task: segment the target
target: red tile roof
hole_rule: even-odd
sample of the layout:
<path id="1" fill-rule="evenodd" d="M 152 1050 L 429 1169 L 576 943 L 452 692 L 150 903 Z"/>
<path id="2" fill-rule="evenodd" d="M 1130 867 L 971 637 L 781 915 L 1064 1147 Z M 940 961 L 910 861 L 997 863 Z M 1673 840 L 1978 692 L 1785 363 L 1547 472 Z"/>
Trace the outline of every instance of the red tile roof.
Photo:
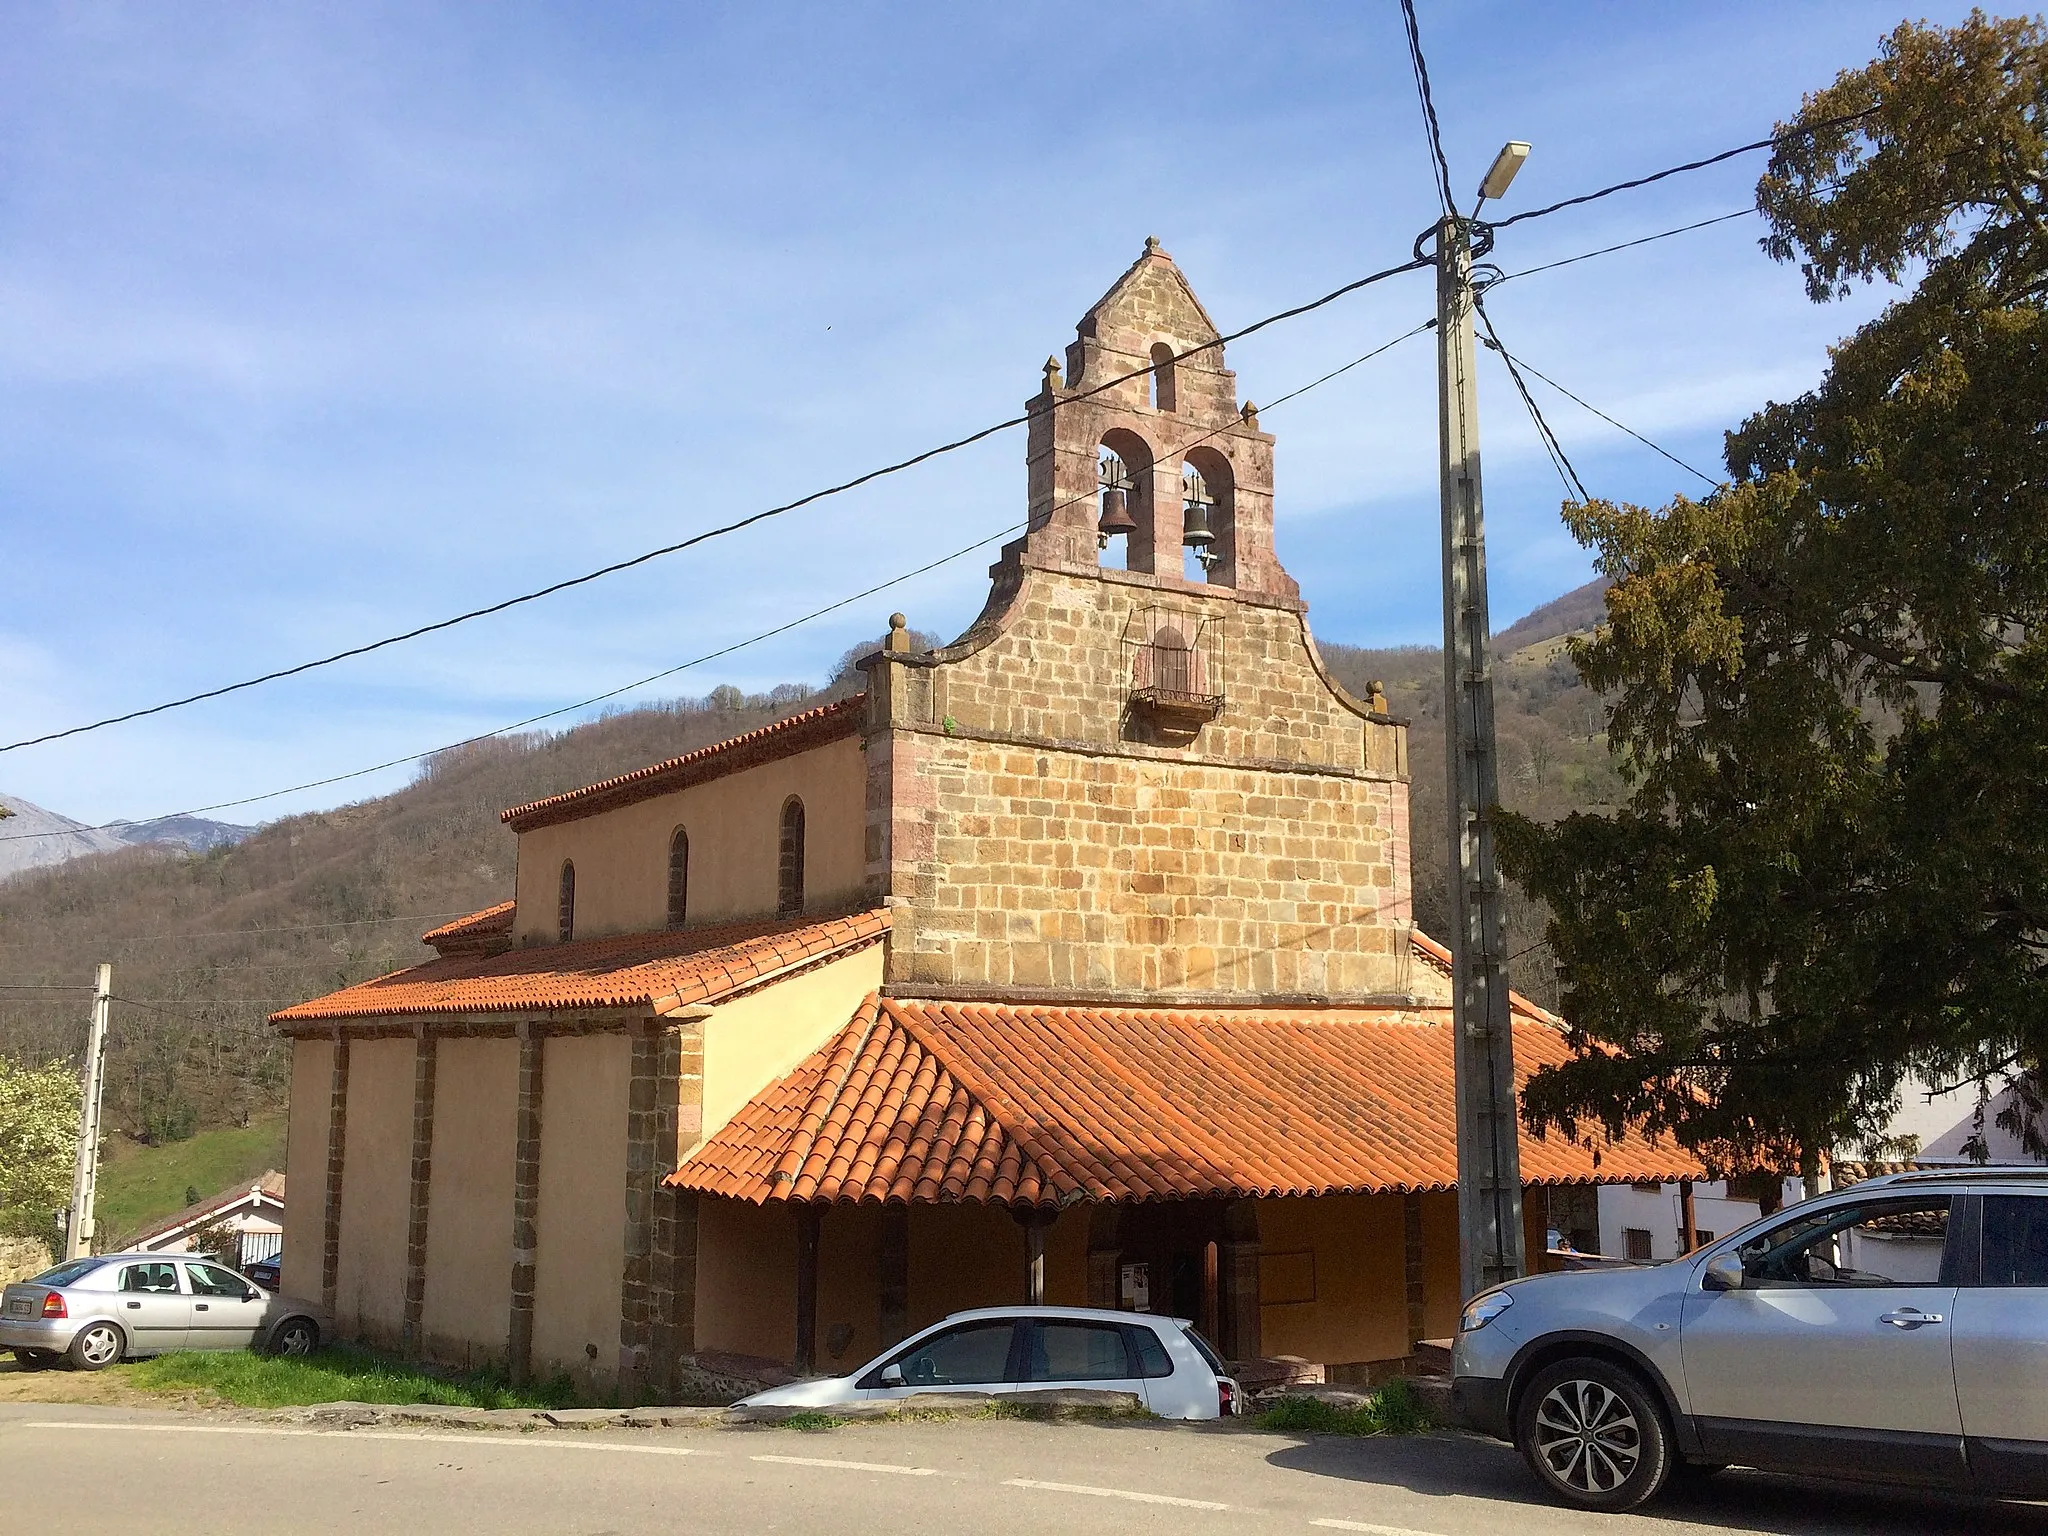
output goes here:
<path id="1" fill-rule="evenodd" d="M 1411 933 L 1412 946 L 1418 958 L 1430 971 L 1447 980 L 1453 976 L 1453 955 L 1449 948 L 1416 928 Z M 1563 1027 L 1564 1020 L 1512 989 L 1509 994 L 1511 1012 L 1554 1027 Z"/>
<path id="2" fill-rule="evenodd" d="M 254 1180 L 245 1180 L 209 1199 L 201 1201 L 143 1229 L 123 1243 L 123 1247 L 138 1247 L 164 1235 L 202 1224 L 208 1219 L 250 1199 L 252 1190 L 280 1204 L 285 1200 L 286 1174 L 270 1169 Z"/>
<path id="3" fill-rule="evenodd" d="M 865 719 L 866 696 L 863 692 L 802 712 L 756 730 L 598 783 L 502 811 L 500 820 L 521 832 L 610 810 L 749 768 L 759 763 L 799 753 L 858 733 Z"/>
<path id="4" fill-rule="evenodd" d="M 670 1184 L 742 1200 L 979 1201 L 1030 1204 L 1069 1200 L 1320 1194 L 1450 1189 L 1456 1180 L 1452 1045 L 1448 1009 L 1176 1009 L 959 1003 L 870 997 L 846 1028 L 786 1077 L 762 1091 L 670 1177 Z M 1543 1184 L 1701 1177 L 1703 1168 L 1682 1150 L 1632 1137 L 1601 1147 L 1522 1137 L 1523 1180 Z M 1556 1029 L 1518 1017 L 1514 1029 L 1518 1071 L 1566 1059 L 1569 1047 Z"/>
<path id="5" fill-rule="evenodd" d="M 508 947 L 515 916 L 516 902 L 508 900 L 428 931 L 422 935 L 422 942 L 437 949 L 444 956 L 467 953 L 485 953 Z"/>
<path id="6" fill-rule="evenodd" d="M 271 1015 L 277 1025 L 404 1015 L 519 1013 L 601 1008 L 646 1008 L 664 1014 L 696 1002 L 709 1002 L 788 967 L 878 941 L 890 925 L 887 912 L 880 909 L 827 919 L 765 919 L 676 931 L 617 936 L 522 948 L 496 955 L 449 956 L 343 989 Z"/>

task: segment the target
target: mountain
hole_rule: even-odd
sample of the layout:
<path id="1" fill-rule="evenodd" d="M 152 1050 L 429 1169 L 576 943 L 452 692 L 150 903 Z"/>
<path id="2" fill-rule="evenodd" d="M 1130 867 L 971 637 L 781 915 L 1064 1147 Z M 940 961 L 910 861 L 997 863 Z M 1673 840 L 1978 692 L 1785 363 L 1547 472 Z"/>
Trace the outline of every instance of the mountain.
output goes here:
<path id="1" fill-rule="evenodd" d="M 56 865 L 89 854 L 114 851 L 128 846 L 122 837 L 63 816 L 15 796 L 0 792 L 0 805 L 14 813 L 0 824 L 0 879 L 30 869 Z"/>
<path id="2" fill-rule="evenodd" d="M 113 964 L 115 1005 L 108 1057 L 107 1121 L 125 1135 L 158 1143 L 204 1128 L 249 1124 L 284 1103 L 289 1058 L 265 1020 L 273 1009 L 431 957 L 418 935 L 443 920 L 504 900 L 512 889 L 515 843 L 497 811 L 735 736 L 860 685 L 859 673 L 843 664 L 824 694 L 794 683 L 757 696 L 724 686 L 703 697 L 620 711 L 569 729 L 482 741 L 425 759 L 412 783 L 390 795 L 272 823 L 191 852 L 182 838 L 128 842 L 0 796 L 22 816 L 0 825 L 0 852 L 59 840 L 4 841 L 12 831 L 44 828 L 91 839 L 95 857 L 43 862 L 0 881 L 0 981 L 17 987 L 86 984 L 100 961 Z M 1596 582 L 1506 628 L 1497 642 L 1496 689 L 1503 797 L 1510 807 L 1544 818 L 1616 803 L 1624 791 L 1605 750 L 1603 707 L 1549 642 L 1598 621 L 1601 590 Z M 1394 713 L 1410 720 L 1417 922 L 1427 931 L 1445 933 L 1447 855 L 1443 827 L 1442 662 L 1435 648 L 1366 649 L 1326 642 L 1320 646 L 1334 675 L 1357 696 L 1380 679 Z M 18 1060 L 74 1059 L 82 1044 L 83 1005 L 79 995 L 0 989 L 0 1054 Z M 1515 986 L 1547 1004 L 1558 989 L 1540 938 L 1544 913 L 1511 890 L 1508 910 Z"/>
<path id="3" fill-rule="evenodd" d="M 128 845 L 154 844 L 179 846 L 190 852 L 204 852 L 217 847 L 234 845 L 252 835 L 257 829 L 251 826 L 231 824 L 189 815 L 173 815 L 141 823 L 123 825 L 114 829 Z"/>

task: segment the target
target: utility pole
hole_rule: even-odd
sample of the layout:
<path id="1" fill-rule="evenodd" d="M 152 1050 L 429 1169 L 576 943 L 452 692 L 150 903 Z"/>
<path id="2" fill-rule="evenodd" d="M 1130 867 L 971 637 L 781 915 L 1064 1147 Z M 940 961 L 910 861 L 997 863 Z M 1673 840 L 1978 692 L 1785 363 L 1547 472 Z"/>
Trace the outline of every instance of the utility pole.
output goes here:
<path id="1" fill-rule="evenodd" d="M 1489 815 L 1499 800 L 1476 392 L 1473 267 L 1475 222 L 1451 212 L 1436 227 L 1445 642 L 1445 709 L 1453 969 L 1453 1017 L 1460 1243 L 1460 1291 L 1463 1298 L 1525 1273 L 1517 1114 L 1502 891 Z M 1481 200 L 1502 195 L 1529 149 L 1523 143 L 1502 150 L 1480 191 Z"/>
<path id="2" fill-rule="evenodd" d="M 85 1256 L 90 1250 L 95 1234 L 94 1210 L 99 1159 L 104 1058 L 111 992 L 111 965 L 100 964 L 97 973 L 86 1062 L 72 1200 L 68 1218 L 64 1257 L 68 1260 Z"/>

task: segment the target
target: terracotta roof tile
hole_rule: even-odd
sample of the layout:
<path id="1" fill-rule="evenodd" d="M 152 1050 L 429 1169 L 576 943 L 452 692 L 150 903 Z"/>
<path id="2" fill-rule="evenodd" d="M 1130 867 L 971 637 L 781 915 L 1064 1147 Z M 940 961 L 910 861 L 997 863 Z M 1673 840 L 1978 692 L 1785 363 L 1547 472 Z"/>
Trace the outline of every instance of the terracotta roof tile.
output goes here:
<path id="1" fill-rule="evenodd" d="M 428 931 L 422 935 L 422 941 L 444 955 L 497 952 L 509 947 L 516 906 L 514 901 L 505 901 Z"/>
<path id="2" fill-rule="evenodd" d="M 857 734 L 865 719 L 866 696 L 863 692 L 796 714 L 756 730 L 594 784 L 502 811 L 501 820 L 521 832 L 617 808 Z"/>
<path id="3" fill-rule="evenodd" d="M 880 909 L 827 919 L 766 919 L 674 931 L 608 937 L 516 949 L 498 955 L 449 955 L 273 1013 L 271 1021 L 278 1025 L 399 1015 L 493 1013 L 598 1008 L 649 1008 L 658 1014 L 716 999 L 778 970 L 880 940 L 890 924 L 887 911 Z"/>
<path id="4" fill-rule="evenodd" d="M 845 1028 L 788 1076 L 766 1088 L 698 1149 L 669 1182 L 742 1200 L 977 1201 L 1030 1204 L 1069 1200 L 1313 1194 L 1448 1189 L 1456 1184 L 1452 1046 L 1447 1008 L 1186 1010 L 923 1001 L 870 996 Z M 1523 1179 L 1536 1184 L 1698 1177 L 1704 1170 L 1685 1152 L 1632 1137 L 1598 1147 L 1522 1137 Z M 1565 1059 L 1569 1049 L 1558 1030 L 1518 1016 L 1514 1034 L 1519 1072 Z"/>

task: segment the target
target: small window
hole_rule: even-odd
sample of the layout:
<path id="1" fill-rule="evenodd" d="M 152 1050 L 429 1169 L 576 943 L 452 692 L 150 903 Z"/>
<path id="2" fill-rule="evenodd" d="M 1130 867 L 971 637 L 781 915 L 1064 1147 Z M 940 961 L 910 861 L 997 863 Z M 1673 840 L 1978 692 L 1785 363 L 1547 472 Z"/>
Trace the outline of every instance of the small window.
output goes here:
<path id="1" fill-rule="evenodd" d="M 1136 1362 L 1139 1376 L 1149 1379 L 1170 1377 L 1175 1371 L 1171 1355 L 1151 1328 L 1140 1326 L 1131 1326 L 1126 1329 L 1126 1340 L 1132 1357 Z"/>
<path id="2" fill-rule="evenodd" d="M 1074 1323 L 1040 1323 L 1031 1326 L 1023 1379 L 1032 1382 L 1099 1381 L 1131 1379 L 1135 1374 L 1128 1356 L 1122 1327 L 1112 1324 Z"/>
<path id="3" fill-rule="evenodd" d="M 1717 1233 L 1711 1230 L 1702 1228 L 1695 1228 L 1695 1249 L 1710 1245 L 1717 1239 Z"/>
<path id="4" fill-rule="evenodd" d="M 1152 365 L 1150 392 L 1152 407 L 1158 410 L 1171 412 L 1176 410 L 1175 351 L 1168 343 L 1160 342 L 1153 345 L 1149 351 Z"/>
<path id="5" fill-rule="evenodd" d="M 118 1289 L 124 1292 L 159 1293 L 178 1294 L 179 1288 L 175 1265 L 168 1261 L 126 1266 L 121 1273 Z"/>
<path id="6" fill-rule="evenodd" d="M 1663 1188 L 1662 1181 L 1654 1180 L 1638 1180 L 1632 1181 L 1631 1186 L 1636 1192 L 1654 1195 L 1661 1193 Z"/>
<path id="7" fill-rule="evenodd" d="M 247 1294 L 250 1288 L 248 1282 L 241 1277 L 219 1267 L 204 1264 L 188 1263 L 184 1266 L 192 1294 L 239 1298 Z"/>
<path id="8" fill-rule="evenodd" d="M 963 1325 L 930 1338 L 898 1359 L 907 1386 L 946 1386 L 996 1384 L 1009 1381 L 1009 1363 L 1014 1327 L 1008 1320 Z"/>
<path id="9" fill-rule="evenodd" d="M 562 866 L 559 882 L 558 909 L 558 938 L 560 942 L 570 942 L 574 935 L 574 921 L 576 890 L 576 875 L 573 862 L 565 861 Z"/>
<path id="10" fill-rule="evenodd" d="M 1739 1250 L 1746 1276 L 1760 1287 L 1936 1285 L 1941 1281 L 1949 1212 L 1947 1196 L 1873 1201 L 1799 1214 L 1750 1239 Z"/>
<path id="11" fill-rule="evenodd" d="M 673 930 L 685 926 L 687 911 L 689 840 L 686 829 L 678 828 L 673 834 L 669 850 L 667 881 L 667 926 Z"/>
<path id="12" fill-rule="evenodd" d="M 1624 1228 L 1625 1257 L 1631 1262 L 1650 1262 L 1653 1256 L 1652 1235 L 1647 1229 Z"/>
<path id="13" fill-rule="evenodd" d="M 784 917 L 802 914 L 805 904 L 805 811 L 801 800 L 793 795 L 785 802 L 781 818 L 779 857 L 777 914 Z"/>
<path id="14" fill-rule="evenodd" d="M 1983 1201 L 1983 1234 L 1980 1284 L 1989 1288 L 2048 1287 L 2048 1199 L 2030 1196 L 1986 1196 Z"/>

